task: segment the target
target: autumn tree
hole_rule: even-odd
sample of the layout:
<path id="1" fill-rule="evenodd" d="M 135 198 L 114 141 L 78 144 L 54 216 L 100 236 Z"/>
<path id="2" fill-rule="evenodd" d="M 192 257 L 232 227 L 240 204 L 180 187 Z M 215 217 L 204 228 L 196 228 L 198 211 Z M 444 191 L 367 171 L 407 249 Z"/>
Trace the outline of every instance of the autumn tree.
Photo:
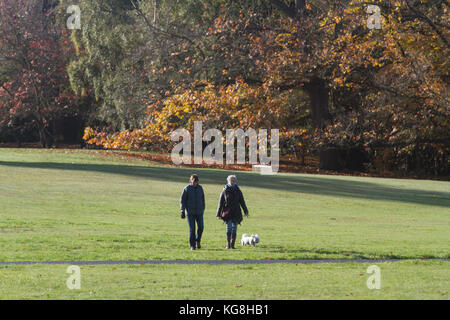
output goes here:
<path id="1" fill-rule="evenodd" d="M 448 125 L 444 119 L 448 116 L 448 104 L 445 100 L 448 83 L 448 40 L 448 31 L 445 27 L 448 17 L 446 2 L 404 1 L 372 1 L 380 8 L 381 29 L 370 30 L 366 25 L 369 16 L 366 10 L 371 2 L 363 1 L 301 1 L 290 5 L 281 1 L 271 1 L 288 19 L 284 27 L 257 39 L 255 48 L 259 48 L 260 55 L 266 57 L 262 63 L 267 78 L 264 82 L 275 88 L 301 88 L 309 94 L 311 115 L 316 129 L 316 147 L 321 153 L 321 167 L 337 170 L 347 167 L 360 170 L 363 160 L 373 161 L 378 147 L 390 148 L 395 157 L 387 161 L 395 167 L 403 167 L 407 170 L 411 169 L 411 161 L 415 162 L 414 171 L 421 167 L 448 170 L 445 157 Z M 368 152 L 369 160 L 363 155 L 363 150 Z M 392 118 L 396 119 L 397 126 L 393 126 Z"/>
<path id="2" fill-rule="evenodd" d="M 71 43 L 60 29 L 56 28 L 52 11 L 57 3 L 49 1 L 26 0 L 20 1 L 0 0 L 0 58 L 2 74 L 0 94 L 1 124 L 8 126 L 19 127 L 23 125 L 32 126 L 38 132 L 42 146 L 47 147 L 58 142 L 55 121 L 67 115 L 77 113 L 77 99 L 68 86 L 68 77 L 66 69 L 72 50 Z"/>
<path id="3" fill-rule="evenodd" d="M 72 84 L 77 91 L 92 88 L 101 107 L 100 114 L 112 131 L 124 130 L 114 147 L 144 146 L 149 149 L 155 136 L 164 137 L 173 127 L 186 125 L 199 118 L 222 129 L 226 126 L 277 126 L 286 138 L 287 148 L 292 153 L 308 150 L 320 154 L 320 168 L 338 170 L 347 168 L 360 170 L 366 160 L 374 167 L 379 158 L 388 156 L 393 168 L 411 169 L 421 167 L 446 169 L 448 104 L 445 97 L 448 84 L 448 29 L 447 5 L 445 1 L 336 1 L 326 0 L 292 1 L 275 0 L 233 1 L 196 0 L 182 1 L 85 1 L 80 1 L 86 28 L 73 35 L 78 54 L 70 69 Z M 372 3 L 380 8 L 381 29 L 369 29 L 367 24 L 370 14 L 366 10 Z M 227 98 L 235 96 L 238 104 L 229 110 Z"/>

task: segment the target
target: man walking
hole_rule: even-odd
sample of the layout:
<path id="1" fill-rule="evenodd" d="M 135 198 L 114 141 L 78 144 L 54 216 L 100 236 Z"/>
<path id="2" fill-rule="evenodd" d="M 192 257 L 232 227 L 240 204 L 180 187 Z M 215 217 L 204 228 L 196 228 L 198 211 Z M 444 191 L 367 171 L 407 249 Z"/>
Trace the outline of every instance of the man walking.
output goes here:
<path id="1" fill-rule="evenodd" d="M 181 215 L 182 220 L 187 216 L 190 232 L 189 240 L 190 244 L 190 250 L 201 249 L 201 239 L 204 228 L 203 216 L 205 208 L 205 199 L 203 189 L 199 182 L 199 178 L 197 174 L 192 174 L 189 181 L 191 183 L 185 187 L 182 193 L 180 201 Z M 196 223 L 197 225 L 197 234 L 196 231 Z"/>

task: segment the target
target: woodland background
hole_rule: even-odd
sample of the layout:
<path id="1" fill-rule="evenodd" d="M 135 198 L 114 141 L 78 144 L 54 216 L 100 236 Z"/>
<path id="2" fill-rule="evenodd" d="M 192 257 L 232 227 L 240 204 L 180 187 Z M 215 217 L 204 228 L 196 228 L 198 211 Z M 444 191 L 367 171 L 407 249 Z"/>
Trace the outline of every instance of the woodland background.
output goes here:
<path id="1" fill-rule="evenodd" d="M 170 132 L 181 127 L 192 130 L 194 121 L 202 119 L 204 129 L 255 128 L 280 129 L 281 154 L 302 164 L 312 158 L 317 159 L 317 167 L 326 170 L 374 171 L 380 174 L 394 172 L 404 175 L 448 176 L 450 172 L 449 157 L 450 144 L 449 103 L 449 4 L 447 0 L 384 0 L 376 1 L 348 0 L 231 0 L 0 0 L 0 142 L 21 145 L 38 141 L 42 147 L 53 147 L 63 144 L 79 144 L 83 146 L 108 149 L 143 150 L 166 153 L 171 151 Z M 68 5 L 78 5 L 81 10 L 81 30 L 69 30 L 66 25 Z M 371 4 L 381 8 L 381 29 L 369 29 L 366 24 L 370 16 L 366 11 Z"/>

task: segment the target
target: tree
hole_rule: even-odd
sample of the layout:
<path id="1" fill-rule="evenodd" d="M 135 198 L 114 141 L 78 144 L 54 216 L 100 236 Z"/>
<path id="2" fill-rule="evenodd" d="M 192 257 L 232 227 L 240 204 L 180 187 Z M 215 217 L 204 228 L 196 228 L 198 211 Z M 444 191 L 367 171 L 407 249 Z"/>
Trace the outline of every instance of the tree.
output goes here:
<path id="1" fill-rule="evenodd" d="M 321 152 L 321 167 L 336 170 L 348 167 L 359 169 L 365 158 L 360 151 L 364 149 L 373 154 L 375 149 L 381 146 L 395 148 L 396 159 L 390 159 L 400 167 L 399 160 L 404 158 L 406 170 L 411 168 L 408 157 L 414 154 L 415 170 L 421 167 L 448 170 L 445 154 L 448 149 L 448 126 L 445 120 L 448 116 L 448 106 L 444 93 L 448 84 L 448 40 L 448 30 L 444 27 L 448 17 L 446 2 L 398 1 L 381 1 L 373 2 L 382 7 L 383 19 L 383 30 L 369 30 L 364 23 L 368 17 L 366 10 L 368 4 L 363 1 L 308 1 L 304 6 L 289 6 L 280 1 L 271 1 L 293 23 L 286 23 L 283 31 L 277 31 L 261 39 L 257 47 L 262 48 L 267 78 L 272 86 L 284 88 L 301 87 L 309 93 L 312 119 L 316 129 L 316 146 Z M 418 159 L 425 148 L 428 160 L 424 162 Z M 402 119 L 394 126 L 391 118 Z M 410 151 L 418 148 L 423 151 Z"/>
<path id="2" fill-rule="evenodd" d="M 3 72 L 0 94 L 0 106 L 2 117 L 2 124 L 16 127 L 22 125 L 33 126 L 38 132 L 42 146 L 46 147 L 57 143 L 56 127 L 55 122 L 66 115 L 76 113 L 77 98 L 73 94 L 68 86 L 68 76 L 65 69 L 71 54 L 71 44 L 55 26 L 52 11 L 46 11 L 53 7 L 49 1 L 25 0 L 14 1 L 8 0 L 0 0 L 0 60 L 1 64 L 0 68 Z"/>
<path id="3" fill-rule="evenodd" d="M 102 119 L 108 123 L 111 131 L 124 130 L 122 134 L 112 136 L 116 147 L 130 146 L 150 148 L 153 141 L 162 146 L 161 140 L 173 126 L 187 125 L 197 118 L 220 128 L 242 126 L 278 126 L 286 138 L 286 150 L 297 153 L 307 145 L 309 150 L 319 152 L 322 168 L 338 170 L 343 168 L 360 169 L 366 160 L 373 165 L 388 150 L 395 168 L 448 168 L 445 155 L 448 151 L 448 105 L 446 99 L 448 83 L 448 31 L 445 27 L 448 16 L 446 1 L 393 1 L 332 0 L 288 1 L 279 0 L 229 1 L 199 0 L 180 1 L 129 1 L 129 5 L 119 6 L 112 2 L 80 1 L 89 28 L 75 34 L 74 41 L 80 55 L 70 68 L 72 83 L 77 90 L 92 87 L 101 106 Z M 370 30 L 366 23 L 369 16 L 366 10 L 369 4 L 379 5 L 382 15 L 382 30 Z M 226 94 L 232 97 L 237 94 L 235 107 L 227 109 Z M 108 130 L 100 135 L 107 136 Z"/>

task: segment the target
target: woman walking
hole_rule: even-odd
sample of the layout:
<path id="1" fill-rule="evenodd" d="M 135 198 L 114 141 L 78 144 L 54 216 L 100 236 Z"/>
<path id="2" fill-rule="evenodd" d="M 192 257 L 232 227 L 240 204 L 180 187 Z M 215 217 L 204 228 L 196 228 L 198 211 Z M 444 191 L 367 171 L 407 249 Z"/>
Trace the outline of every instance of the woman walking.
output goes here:
<path id="1" fill-rule="evenodd" d="M 237 225 L 241 223 L 243 219 L 241 208 L 243 209 L 246 217 L 248 217 L 249 213 L 245 203 L 244 197 L 240 189 L 237 184 L 237 178 L 234 174 L 227 177 L 227 183 L 221 193 L 218 207 L 216 217 L 223 220 L 226 224 L 226 230 L 227 244 L 226 249 L 235 249 L 235 244 L 237 233 Z"/>
<path id="2" fill-rule="evenodd" d="M 189 181 L 191 183 L 185 187 L 182 193 L 180 201 L 181 214 L 181 218 L 185 219 L 187 213 L 189 228 L 189 241 L 191 250 L 200 249 L 201 247 L 201 240 L 204 227 L 204 223 L 203 216 L 205 208 L 205 200 L 203 188 L 199 183 L 199 178 L 197 174 L 192 174 Z M 197 223 L 197 234 L 195 231 Z"/>

